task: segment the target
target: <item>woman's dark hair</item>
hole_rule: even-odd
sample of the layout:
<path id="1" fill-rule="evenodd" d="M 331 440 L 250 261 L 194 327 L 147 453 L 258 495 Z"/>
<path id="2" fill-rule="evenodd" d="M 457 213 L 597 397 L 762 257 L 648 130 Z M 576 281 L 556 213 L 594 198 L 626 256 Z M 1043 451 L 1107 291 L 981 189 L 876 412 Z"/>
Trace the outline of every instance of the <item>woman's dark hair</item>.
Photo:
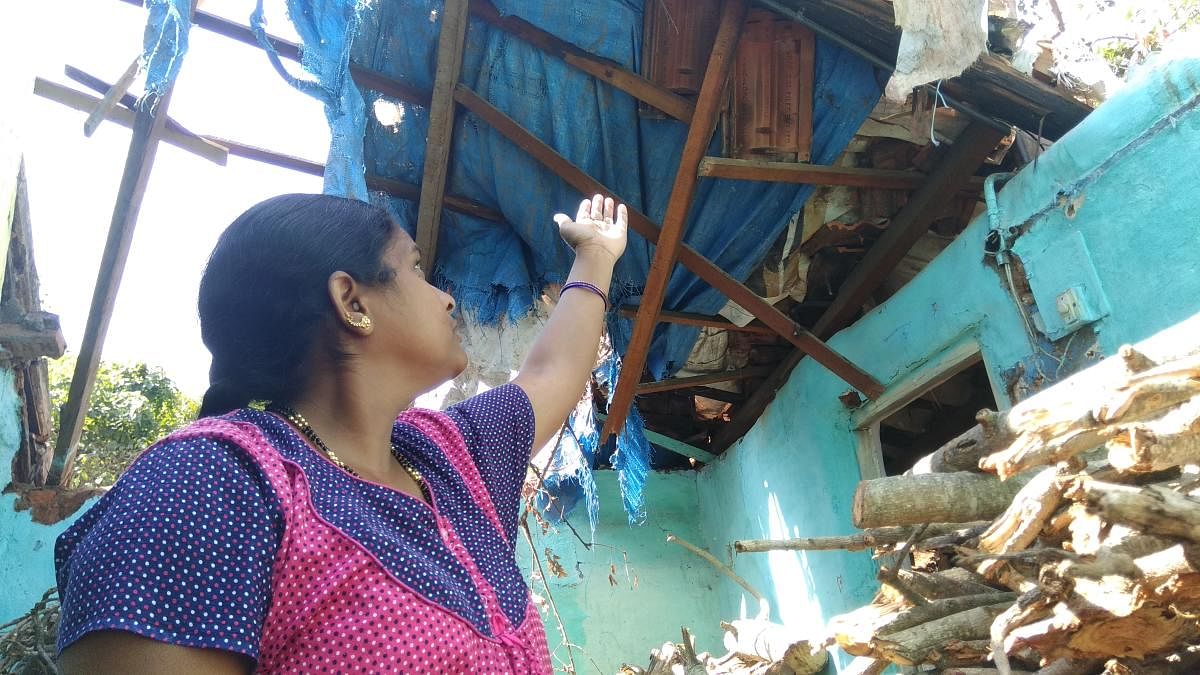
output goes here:
<path id="1" fill-rule="evenodd" d="M 247 210 L 222 233 L 209 259 L 200 284 L 198 308 L 203 342 L 211 353 L 210 384 L 198 412 L 200 417 L 222 414 L 257 400 L 287 401 L 305 385 L 305 359 L 311 355 L 332 313 L 327 284 L 332 273 L 342 270 L 361 283 L 372 285 L 389 282 L 396 274 L 385 266 L 382 258 L 398 227 L 385 210 L 360 201 L 325 195 L 288 194 L 268 199 Z"/>

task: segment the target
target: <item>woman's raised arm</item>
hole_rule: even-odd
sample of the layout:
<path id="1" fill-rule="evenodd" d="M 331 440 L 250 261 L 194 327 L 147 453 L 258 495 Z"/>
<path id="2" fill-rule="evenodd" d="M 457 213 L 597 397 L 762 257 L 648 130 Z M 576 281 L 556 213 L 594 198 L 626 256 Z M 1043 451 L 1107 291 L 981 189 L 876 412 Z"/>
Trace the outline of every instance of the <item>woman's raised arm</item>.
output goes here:
<path id="1" fill-rule="evenodd" d="M 534 343 L 514 382 L 527 394 L 534 412 L 536 425 L 534 448 L 541 447 L 556 433 L 580 398 L 595 361 L 600 337 L 603 330 L 606 299 L 587 288 L 607 289 L 611 282 L 613 267 L 625 249 L 628 219 L 626 207 L 597 195 L 582 203 L 574 220 L 562 213 L 554 216 L 564 240 L 574 249 L 576 257 L 559 300 L 546 326 Z M 572 282 L 581 282 L 585 285 L 567 288 Z"/>

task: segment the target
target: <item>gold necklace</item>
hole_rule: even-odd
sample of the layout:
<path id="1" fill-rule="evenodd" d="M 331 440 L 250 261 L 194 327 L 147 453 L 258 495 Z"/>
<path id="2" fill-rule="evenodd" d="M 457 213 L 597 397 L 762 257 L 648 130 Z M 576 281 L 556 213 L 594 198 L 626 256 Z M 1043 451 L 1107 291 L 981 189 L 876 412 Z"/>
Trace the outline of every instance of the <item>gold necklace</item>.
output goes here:
<path id="1" fill-rule="evenodd" d="M 357 478 L 362 478 L 360 474 L 338 457 L 336 453 L 319 437 L 304 416 L 289 407 L 272 403 L 267 410 L 280 414 L 294 426 L 336 466 L 344 471 Z M 397 462 L 414 480 L 426 501 L 431 501 L 430 493 L 419 470 L 404 457 L 393 442 L 391 447 L 393 457 Z"/>

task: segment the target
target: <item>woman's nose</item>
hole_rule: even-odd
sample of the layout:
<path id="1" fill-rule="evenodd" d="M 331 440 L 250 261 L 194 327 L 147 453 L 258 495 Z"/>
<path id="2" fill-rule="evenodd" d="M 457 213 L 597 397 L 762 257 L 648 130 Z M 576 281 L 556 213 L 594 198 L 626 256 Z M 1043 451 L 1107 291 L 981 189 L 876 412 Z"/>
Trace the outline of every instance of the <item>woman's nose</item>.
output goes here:
<path id="1" fill-rule="evenodd" d="M 446 305 L 446 309 L 448 313 L 453 311 L 456 307 L 456 303 L 452 295 L 443 291 L 439 291 L 445 296 Z"/>

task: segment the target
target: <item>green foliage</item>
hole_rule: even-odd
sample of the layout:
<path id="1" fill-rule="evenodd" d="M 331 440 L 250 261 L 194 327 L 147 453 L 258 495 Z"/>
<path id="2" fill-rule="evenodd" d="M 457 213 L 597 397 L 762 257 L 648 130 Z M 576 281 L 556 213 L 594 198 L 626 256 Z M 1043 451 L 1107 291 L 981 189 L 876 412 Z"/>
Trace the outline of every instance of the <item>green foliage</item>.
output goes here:
<path id="1" fill-rule="evenodd" d="M 199 405 L 180 391 L 162 369 L 142 363 L 122 364 L 101 362 L 91 394 L 89 409 L 70 481 L 70 487 L 111 485 L 140 452 L 163 436 L 195 419 Z M 59 411 L 66 401 L 76 358 L 68 356 L 49 363 L 49 384 L 55 429 L 59 428 Z"/>

